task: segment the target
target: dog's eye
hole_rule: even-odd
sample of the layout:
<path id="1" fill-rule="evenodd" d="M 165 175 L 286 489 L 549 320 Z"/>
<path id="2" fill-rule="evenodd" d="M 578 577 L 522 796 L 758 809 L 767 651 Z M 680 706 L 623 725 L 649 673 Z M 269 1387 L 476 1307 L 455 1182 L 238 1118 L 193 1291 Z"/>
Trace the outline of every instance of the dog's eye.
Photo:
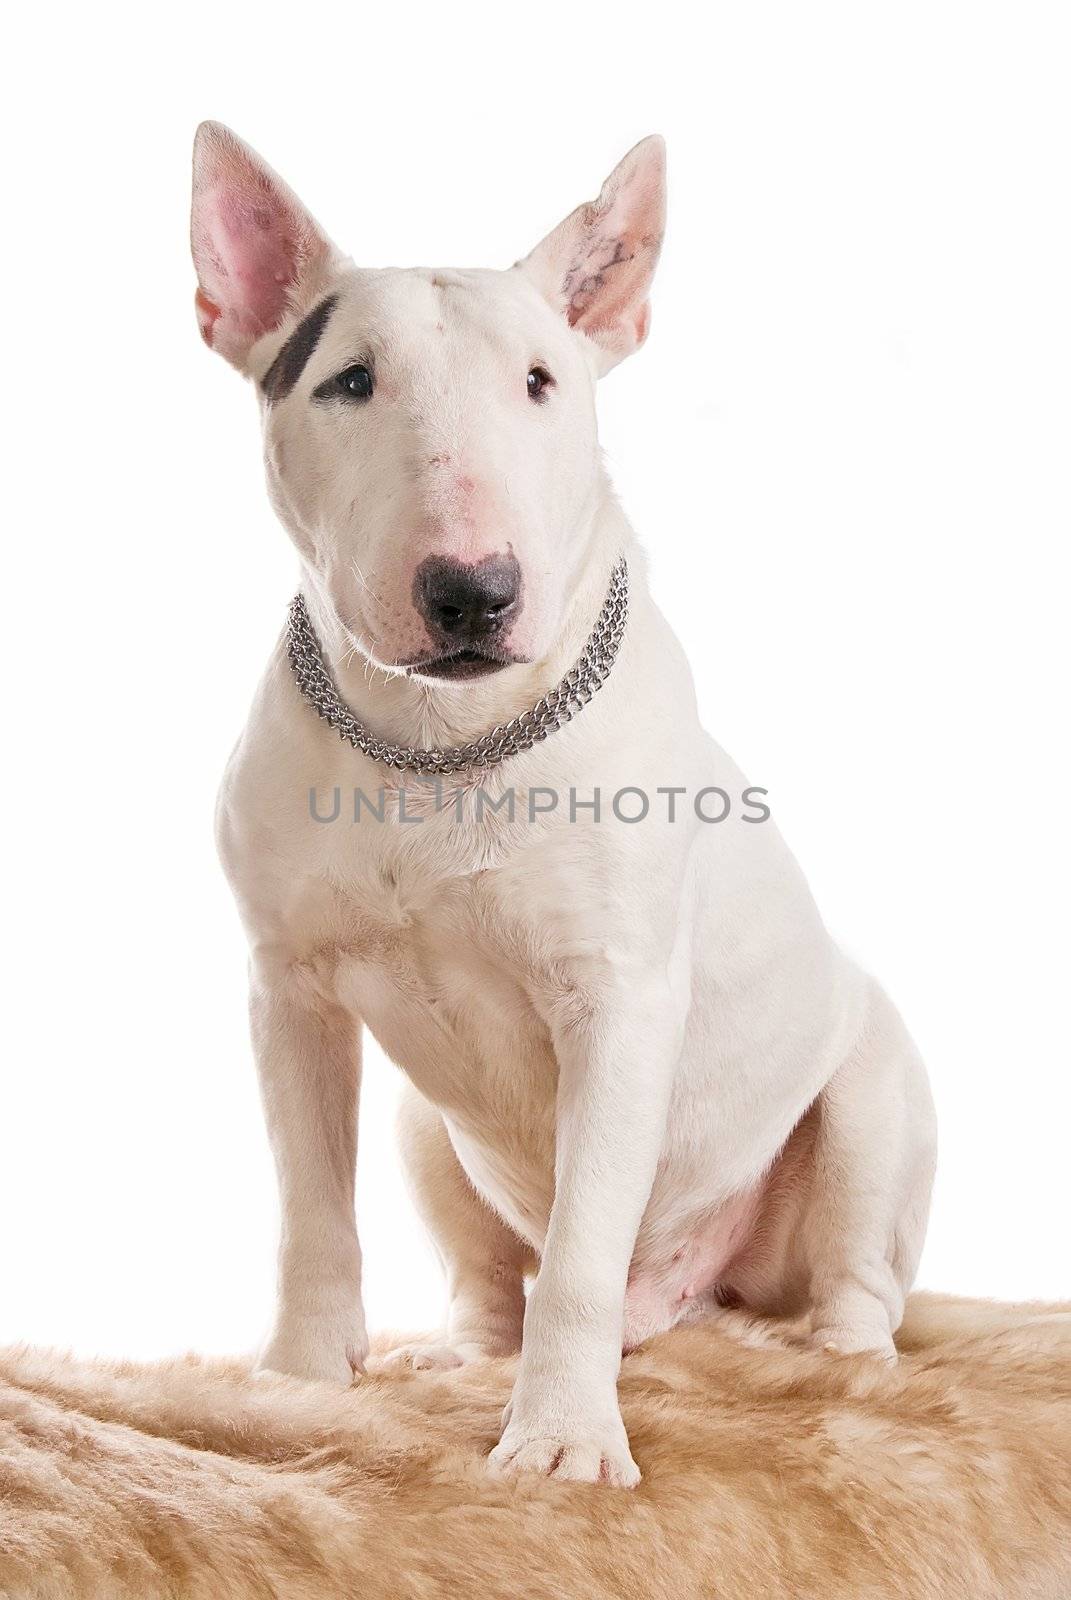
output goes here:
<path id="1" fill-rule="evenodd" d="M 554 380 L 547 370 L 540 366 L 534 366 L 527 374 L 527 390 L 529 398 L 536 401 L 544 400 L 546 391 L 553 385 Z"/>
<path id="2" fill-rule="evenodd" d="M 370 369 L 362 364 L 356 364 L 346 369 L 335 378 L 336 387 L 348 398 L 363 400 L 371 398 L 373 391 L 373 378 Z"/>

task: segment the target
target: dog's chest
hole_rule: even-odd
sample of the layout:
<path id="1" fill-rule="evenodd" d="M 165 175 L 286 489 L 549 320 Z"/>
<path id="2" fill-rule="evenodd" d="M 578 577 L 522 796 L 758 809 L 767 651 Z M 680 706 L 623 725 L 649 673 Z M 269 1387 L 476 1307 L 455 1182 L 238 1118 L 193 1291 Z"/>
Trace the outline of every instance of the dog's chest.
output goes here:
<path id="1" fill-rule="evenodd" d="M 553 1051 L 538 1003 L 540 979 L 524 889 L 524 873 L 506 866 L 481 870 L 431 871 L 421 850 L 384 849 L 344 880 L 337 890 L 342 928 L 334 982 L 339 1000 L 357 1012 L 384 1049 L 424 1094 L 475 1131 L 514 1116 L 528 1120 L 553 1104 L 556 1079 Z"/>

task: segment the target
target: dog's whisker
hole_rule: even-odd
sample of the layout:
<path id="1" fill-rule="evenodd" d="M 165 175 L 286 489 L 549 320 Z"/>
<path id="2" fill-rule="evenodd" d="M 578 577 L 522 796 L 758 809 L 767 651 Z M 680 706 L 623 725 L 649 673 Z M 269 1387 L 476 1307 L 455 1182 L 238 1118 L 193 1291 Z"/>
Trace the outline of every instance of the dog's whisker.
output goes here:
<path id="1" fill-rule="evenodd" d="M 359 566 L 355 560 L 351 560 L 351 569 L 365 592 L 380 609 L 385 612 L 387 608 L 378 594 L 372 589 Z"/>
<path id="2" fill-rule="evenodd" d="M 391 673 L 374 660 L 369 650 L 363 633 L 355 635 L 351 632 L 352 624 L 346 624 L 346 630 L 351 639 L 351 644 L 342 661 L 344 668 L 352 665 L 355 657 L 360 656 L 362 664 L 362 675 L 369 686 L 374 688 L 376 673 L 383 672 L 385 678 L 391 677 Z"/>

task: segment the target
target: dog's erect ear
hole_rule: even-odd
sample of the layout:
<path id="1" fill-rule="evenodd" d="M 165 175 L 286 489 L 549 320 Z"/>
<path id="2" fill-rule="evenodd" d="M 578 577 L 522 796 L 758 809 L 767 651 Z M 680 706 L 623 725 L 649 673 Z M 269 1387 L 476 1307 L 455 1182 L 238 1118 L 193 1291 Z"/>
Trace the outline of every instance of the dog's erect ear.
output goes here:
<path id="1" fill-rule="evenodd" d="M 194 146 L 191 245 L 199 282 L 195 306 L 203 339 L 244 372 L 254 342 L 280 325 L 288 314 L 308 307 L 325 285 L 335 253 L 330 241 L 285 184 L 247 145 L 222 124 L 207 121 L 198 128 Z"/>
<path id="2" fill-rule="evenodd" d="M 579 206 L 517 266 L 532 278 L 549 301 L 566 316 L 570 324 L 598 346 L 601 374 L 643 344 L 650 320 L 649 291 L 662 242 L 665 220 L 665 146 L 661 136 L 653 135 L 638 143 L 611 173 L 596 200 Z"/>

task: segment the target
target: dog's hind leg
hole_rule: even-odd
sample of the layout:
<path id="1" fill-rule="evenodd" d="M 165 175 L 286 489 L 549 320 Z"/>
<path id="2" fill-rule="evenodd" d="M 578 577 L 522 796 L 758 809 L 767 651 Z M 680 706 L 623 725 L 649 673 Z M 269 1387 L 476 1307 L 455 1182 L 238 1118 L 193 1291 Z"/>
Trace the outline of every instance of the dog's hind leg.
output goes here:
<path id="1" fill-rule="evenodd" d="M 385 1358 L 383 1365 L 426 1369 L 458 1366 L 479 1357 L 512 1354 L 520 1350 L 525 1301 L 523 1277 L 537 1266 L 531 1249 L 491 1209 L 476 1192 L 460 1164 L 439 1111 L 412 1087 L 406 1084 L 399 1113 L 399 1137 L 405 1172 L 419 1213 L 440 1255 L 447 1281 L 448 1309 L 445 1329 L 439 1338 L 399 1347 Z"/>
<path id="2" fill-rule="evenodd" d="M 890 1001 L 876 988 L 870 1025 L 855 1051 L 828 1083 L 819 1098 L 812 1188 L 797 1240 L 809 1272 L 813 1344 L 842 1353 L 870 1352 L 895 1360 L 893 1340 L 918 1263 L 924 1237 L 935 1161 L 935 1127 L 932 1101 L 921 1061 Z"/>

